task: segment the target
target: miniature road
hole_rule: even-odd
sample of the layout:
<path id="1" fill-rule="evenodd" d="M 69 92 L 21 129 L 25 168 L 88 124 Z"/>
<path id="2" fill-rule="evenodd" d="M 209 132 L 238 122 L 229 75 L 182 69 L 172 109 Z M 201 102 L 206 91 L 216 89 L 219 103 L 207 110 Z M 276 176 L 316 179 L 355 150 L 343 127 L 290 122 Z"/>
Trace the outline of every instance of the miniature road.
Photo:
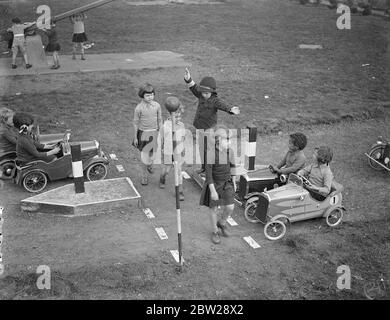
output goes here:
<path id="1" fill-rule="evenodd" d="M 125 53 L 119 54 L 86 54 L 86 60 L 82 61 L 78 55 L 76 60 L 73 60 L 71 55 L 60 56 L 61 68 L 54 70 L 50 69 L 52 62 L 52 56 L 47 56 L 48 65 L 47 68 L 35 68 L 34 66 L 30 69 L 25 69 L 20 57 L 17 58 L 18 69 L 11 69 L 11 58 L 4 58 L 0 59 L 0 76 L 27 75 L 41 74 L 62 73 L 87 72 L 98 71 L 120 70 L 139 69 L 152 69 L 166 67 L 188 66 L 190 64 L 184 60 L 182 54 L 169 51 L 151 51 L 132 54 Z"/>

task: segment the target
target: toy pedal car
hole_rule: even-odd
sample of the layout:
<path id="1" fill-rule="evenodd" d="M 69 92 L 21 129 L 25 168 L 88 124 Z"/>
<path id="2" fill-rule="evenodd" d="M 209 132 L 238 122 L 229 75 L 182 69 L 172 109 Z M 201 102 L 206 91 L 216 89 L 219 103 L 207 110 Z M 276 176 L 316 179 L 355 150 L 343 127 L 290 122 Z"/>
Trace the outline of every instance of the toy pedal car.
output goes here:
<path id="1" fill-rule="evenodd" d="M 107 174 L 107 165 L 110 163 L 108 159 L 100 148 L 98 141 L 69 142 L 65 138 L 59 145 L 61 150 L 54 161 L 48 163 L 40 160 L 35 161 L 22 165 L 17 160 L 13 175 L 15 183 L 16 183 L 24 187 L 27 191 L 35 193 L 42 191 L 46 186 L 48 181 L 54 181 L 64 179 L 69 177 L 73 177 L 71 149 L 71 145 L 76 144 L 80 144 L 83 169 L 85 176 L 89 181 L 100 180 L 104 179 Z"/>
<path id="2" fill-rule="evenodd" d="M 343 186 L 335 181 L 332 184 L 331 192 L 324 200 L 320 201 L 315 199 L 308 190 L 304 188 L 304 184 L 310 184 L 309 180 L 295 174 L 290 174 L 286 185 L 267 191 L 260 193 L 257 201 L 251 202 L 245 209 L 245 217 L 249 222 L 265 224 L 264 231 L 265 236 L 270 240 L 277 240 L 283 237 L 286 232 L 286 224 L 294 222 L 322 217 L 325 217 L 327 224 L 332 227 L 336 226 L 341 223 L 345 209 L 342 205 L 342 196 Z"/>
<path id="3" fill-rule="evenodd" d="M 16 150 L 12 152 L 8 152 L 0 155 L 0 171 L 2 175 L 1 179 L 8 180 L 12 179 L 13 175 L 13 170 L 15 166 Z M 39 134 L 39 126 L 37 126 L 36 134 L 34 134 L 34 140 L 35 140 L 42 144 L 54 144 L 58 143 L 63 140 L 64 133 L 56 134 Z M 66 132 L 67 136 L 68 142 L 70 138 L 70 132 Z"/>
<path id="4" fill-rule="evenodd" d="M 237 188 L 235 197 L 236 201 L 242 205 L 245 204 L 245 208 L 251 203 L 258 200 L 259 194 L 264 191 L 270 190 L 276 187 L 283 185 L 287 182 L 287 176 L 274 173 L 270 167 L 265 165 L 258 165 L 254 171 L 246 171 L 240 175 L 239 182 Z"/>
<path id="5" fill-rule="evenodd" d="M 390 171 L 390 141 L 386 141 L 380 136 L 375 144 L 373 144 L 368 154 L 366 152 L 365 154 L 368 158 L 369 165 L 375 170 L 380 171 L 385 170 Z"/>

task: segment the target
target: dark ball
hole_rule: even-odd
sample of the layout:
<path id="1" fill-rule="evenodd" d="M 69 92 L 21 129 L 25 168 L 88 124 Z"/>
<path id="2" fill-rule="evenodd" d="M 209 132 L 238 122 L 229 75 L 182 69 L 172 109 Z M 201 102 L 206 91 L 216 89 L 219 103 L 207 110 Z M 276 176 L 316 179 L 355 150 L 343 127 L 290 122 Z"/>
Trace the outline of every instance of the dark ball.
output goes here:
<path id="1" fill-rule="evenodd" d="M 171 113 L 177 111 L 181 104 L 178 98 L 173 96 L 169 96 L 171 97 L 167 97 L 165 102 L 164 105 L 169 112 Z"/>

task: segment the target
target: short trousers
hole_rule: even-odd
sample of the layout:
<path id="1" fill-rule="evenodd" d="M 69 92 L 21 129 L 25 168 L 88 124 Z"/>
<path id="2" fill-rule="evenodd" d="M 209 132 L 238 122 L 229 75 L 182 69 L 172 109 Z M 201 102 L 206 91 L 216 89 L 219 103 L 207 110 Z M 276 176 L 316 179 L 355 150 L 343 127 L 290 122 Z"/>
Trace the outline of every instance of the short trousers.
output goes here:
<path id="1" fill-rule="evenodd" d="M 46 46 L 45 51 L 49 52 L 60 51 L 61 47 L 59 43 L 50 43 Z"/>
<path id="2" fill-rule="evenodd" d="M 26 49 L 26 41 L 24 37 L 18 36 L 13 38 L 12 51 L 17 53 L 20 48 L 21 53 L 25 53 Z"/>

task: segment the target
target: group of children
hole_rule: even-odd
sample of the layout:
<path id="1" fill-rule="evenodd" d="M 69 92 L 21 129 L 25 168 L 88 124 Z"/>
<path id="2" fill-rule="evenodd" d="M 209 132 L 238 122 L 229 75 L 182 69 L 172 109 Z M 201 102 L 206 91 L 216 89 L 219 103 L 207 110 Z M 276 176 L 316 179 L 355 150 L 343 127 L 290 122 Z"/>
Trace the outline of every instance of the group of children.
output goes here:
<path id="1" fill-rule="evenodd" d="M 209 207 L 212 230 L 211 237 L 212 242 L 216 244 L 221 243 L 221 236 L 228 237 L 229 233 L 226 221 L 234 210 L 234 202 L 235 188 L 231 173 L 231 168 L 237 165 L 237 160 L 230 147 L 230 135 L 228 128 L 218 123 L 217 118 L 217 111 L 221 110 L 231 114 L 236 115 L 240 113 L 239 107 L 232 107 L 225 103 L 217 96 L 215 79 L 211 77 L 204 77 L 198 85 L 193 80 L 188 69 L 185 69 L 184 79 L 190 90 L 198 100 L 198 105 L 193 124 L 196 129 L 204 129 L 199 132 L 204 132 L 208 129 L 213 129 L 214 135 L 202 135 L 199 144 L 202 166 L 198 173 L 205 174 L 205 182 L 202 189 L 200 200 L 200 205 Z M 153 164 L 157 148 L 157 137 L 161 128 L 162 146 L 173 143 L 165 141 L 172 136 L 171 116 L 175 117 L 178 130 L 184 132 L 184 125 L 180 120 L 184 108 L 181 104 L 176 112 L 171 112 L 167 120 L 163 124 L 161 113 L 161 106 L 154 100 L 155 90 L 151 84 L 147 84 L 139 90 L 139 95 L 142 100 L 135 108 L 134 117 L 134 124 L 135 134 L 133 143 L 141 152 L 141 166 L 142 170 L 141 185 L 148 185 L 148 175 L 154 173 Z M 270 166 L 273 172 L 280 174 L 296 173 L 307 178 L 311 184 L 307 186 L 310 193 L 319 200 L 323 200 L 330 192 L 333 179 L 333 175 L 329 166 L 333 156 L 331 149 L 325 146 L 321 146 L 315 149 L 313 156 L 313 163 L 309 165 L 303 151 L 307 144 L 307 137 L 301 133 L 292 133 L 289 140 L 289 149 L 279 164 Z M 160 176 L 160 187 L 165 188 L 166 176 L 173 164 L 164 162 Z M 210 144 L 216 147 L 212 150 L 216 153 L 212 157 L 206 153 Z M 184 200 L 184 192 L 180 180 L 180 200 Z M 183 162 L 183 153 L 178 162 L 180 173 Z M 221 208 L 221 216 L 218 220 L 218 208 Z M 211 163 L 206 160 L 211 158 L 215 161 Z M 179 134 L 180 140 L 184 134 Z M 207 138 L 212 140 L 207 142 Z M 167 153 L 163 149 L 163 154 Z"/>
<path id="2" fill-rule="evenodd" d="M 198 86 L 192 79 L 189 70 L 185 69 L 184 79 L 190 90 L 198 99 L 198 106 L 193 124 L 196 129 L 213 129 L 211 135 L 203 135 L 199 142 L 200 153 L 202 160 L 202 168 L 197 172 L 205 174 L 205 182 L 202 189 L 200 200 L 200 205 L 209 207 L 212 230 L 211 238 L 213 243 L 218 244 L 221 240 L 220 236 L 229 237 L 226 221 L 233 212 L 234 206 L 235 187 L 231 174 L 231 168 L 237 165 L 237 160 L 230 146 L 231 137 L 228 128 L 218 123 L 217 116 L 218 109 L 234 115 L 240 114 L 239 108 L 230 106 L 225 103 L 217 96 L 215 79 L 211 77 L 204 77 Z M 164 161 L 160 175 L 159 186 L 164 189 L 167 176 L 173 166 L 174 155 L 172 135 L 172 116 L 175 120 L 176 142 L 182 142 L 185 137 L 185 129 L 180 117 L 185 109 L 180 100 L 176 98 L 177 104 L 175 111 L 171 111 L 169 116 L 163 123 L 160 103 L 154 101 L 155 89 L 150 83 L 139 89 L 138 95 L 142 100 L 136 107 L 134 113 L 134 136 L 132 144 L 139 149 L 141 157 L 141 185 L 148 185 L 148 175 L 154 173 L 153 163 L 155 158 L 158 145 L 158 136 L 161 135 Z M 333 179 L 333 175 L 328 164 L 332 161 L 333 154 L 329 147 L 323 146 L 316 148 L 313 154 L 313 162 L 309 166 L 303 151 L 307 144 L 307 137 L 301 133 L 292 133 L 289 139 L 289 149 L 279 164 L 270 166 L 275 173 L 282 174 L 296 173 L 307 178 L 311 184 L 307 186 L 310 193 L 319 200 L 323 199 L 330 193 Z M 37 144 L 31 134 L 34 125 L 34 121 L 30 114 L 18 113 L 14 114 L 7 112 L 1 117 L 2 123 L 0 135 L 0 147 L 6 145 L 5 140 L 7 140 L 7 148 L 16 141 L 17 160 L 24 163 L 37 159 L 48 161 L 53 161 L 60 148 L 53 146 L 46 146 Z M 176 161 L 180 173 L 184 161 L 184 153 L 180 152 Z M 180 174 L 179 190 L 180 200 L 184 201 L 184 193 Z M 217 209 L 221 207 L 221 216 L 218 220 Z M 207 151 L 210 145 L 215 147 L 211 151 Z M 166 101 L 165 106 L 170 110 Z M 212 164 L 208 159 L 213 159 Z"/>
<path id="3" fill-rule="evenodd" d="M 26 49 L 26 45 L 25 30 L 35 24 L 35 22 L 30 22 L 22 23 L 19 17 L 12 18 L 12 26 L 7 30 L 10 35 L 8 43 L 8 47 L 12 52 L 12 61 L 11 68 L 15 69 L 17 68 L 16 59 L 19 49 L 23 55 L 26 69 L 33 67 L 28 61 L 28 57 Z M 85 60 L 85 56 L 84 43 L 88 40 L 85 32 L 84 21 L 86 17 L 85 13 L 80 13 L 71 16 L 70 19 L 73 25 L 73 35 L 72 39 L 73 45 L 72 58 L 76 59 L 77 48 L 80 46 L 81 60 Z M 51 69 L 56 69 L 60 68 L 59 57 L 59 52 L 61 49 L 58 39 L 55 22 L 51 21 L 50 25 L 50 29 L 42 28 L 48 38 L 48 43 L 45 49 L 45 51 L 52 54 L 53 62 Z"/>

